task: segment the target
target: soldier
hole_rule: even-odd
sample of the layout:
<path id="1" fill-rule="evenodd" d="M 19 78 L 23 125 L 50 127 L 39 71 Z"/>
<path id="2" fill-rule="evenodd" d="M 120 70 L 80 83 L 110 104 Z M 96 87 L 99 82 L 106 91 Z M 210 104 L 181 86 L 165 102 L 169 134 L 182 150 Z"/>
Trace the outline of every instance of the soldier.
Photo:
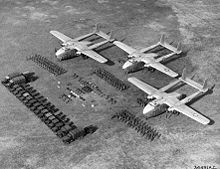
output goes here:
<path id="1" fill-rule="evenodd" d="M 127 124 L 129 127 L 132 127 L 132 122 L 133 122 L 131 118 L 130 118 Z"/>
<path id="2" fill-rule="evenodd" d="M 126 116 L 126 118 L 124 122 L 125 123 L 129 122 L 130 120 L 130 116 Z"/>

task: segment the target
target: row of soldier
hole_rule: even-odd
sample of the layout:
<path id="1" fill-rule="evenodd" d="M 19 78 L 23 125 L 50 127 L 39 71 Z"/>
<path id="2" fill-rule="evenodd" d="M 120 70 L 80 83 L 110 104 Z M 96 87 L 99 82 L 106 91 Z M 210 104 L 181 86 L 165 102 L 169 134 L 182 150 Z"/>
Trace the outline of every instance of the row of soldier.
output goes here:
<path id="1" fill-rule="evenodd" d="M 116 118 L 125 123 L 130 127 L 134 128 L 137 132 L 141 133 L 145 138 L 150 140 L 152 141 L 156 138 L 158 138 L 162 135 L 154 129 L 152 127 L 148 125 L 139 118 L 132 114 L 128 111 L 126 110 L 124 110 L 112 116 L 112 119 Z"/>
<path id="2" fill-rule="evenodd" d="M 125 90 L 129 88 L 129 85 L 126 84 L 122 81 L 117 78 L 112 74 L 104 69 L 100 68 L 98 70 L 97 68 L 94 72 L 97 76 L 104 80 L 111 85 L 117 89 L 121 91 Z"/>
<path id="3" fill-rule="evenodd" d="M 40 55 L 36 54 L 28 58 L 28 60 L 31 60 L 38 64 L 39 66 L 48 71 L 56 76 L 66 73 L 67 71 L 63 68 L 54 63 L 46 58 Z"/>

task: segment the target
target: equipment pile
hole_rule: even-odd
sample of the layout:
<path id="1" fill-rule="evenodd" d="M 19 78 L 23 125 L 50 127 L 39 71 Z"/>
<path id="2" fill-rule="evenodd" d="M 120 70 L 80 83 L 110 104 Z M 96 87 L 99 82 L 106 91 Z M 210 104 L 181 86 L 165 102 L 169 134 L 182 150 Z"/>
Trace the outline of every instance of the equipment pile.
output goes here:
<path id="1" fill-rule="evenodd" d="M 97 128 L 96 126 L 90 125 L 84 128 L 80 128 L 75 125 L 70 119 L 66 117 L 66 115 L 62 112 L 54 105 L 50 102 L 29 84 L 25 83 L 19 83 L 13 84 L 9 81 L 5 79 L 1 83 L 13 94 L 28 108 L 46 124 L 64 143 L 68 144 L 79 138 L 86 136 L 86 135 L 94 132 L 98 129 Z M 10 78 L 11 80 L 18 76 L 18 75 L 14 74 L 14 78 L 13 75 L 9 76 L 5 76 Z"/>
<path id="2" fill-rule="evenodd" d="M 109 102 L 111 104 L 116 104 L 117 102 L 117 100 L 116 100 L 112 97 L 109 95 L 107 95 L 94 83 L 86 80 L 81 77 L 78 79 L 78 80 L 80 84 L 84 86 L 84 87 L 88 87 L 92 89 L 92 91 L 101 97 L 106 99 L 108 103 Z"/>

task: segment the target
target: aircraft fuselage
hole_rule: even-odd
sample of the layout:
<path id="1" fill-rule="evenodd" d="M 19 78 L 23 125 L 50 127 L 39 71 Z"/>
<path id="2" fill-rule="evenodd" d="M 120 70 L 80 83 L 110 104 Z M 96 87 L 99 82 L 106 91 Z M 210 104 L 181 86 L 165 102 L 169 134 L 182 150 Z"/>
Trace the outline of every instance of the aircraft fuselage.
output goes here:
<path id="1" fill-rule="evenodd" d="M 73 49 L 77 50 L 76 55 L 81 53 L 80 51 L 89 49 L 88 46 L 90 44 L 91 44 L 93 43 L 88 41 L 74 42 L 70 41 L 65 43 L 64 43 L 62 48 L 59 49 L 56 53 L 57 58 L 60 59 L 62 58 L 65 53 L 71 50 L 75 50 Z"/>
<path id="2" fill-rule="evenodd" d="M 125 69 L 133 65 L 134 63 L 139 62 L 143 62 L 146 64 L 143 66 L 147 67 L 151 67 L 149 66 L 151 62 L 152 63 L 155 62 L 154 56 L 155 58 L 156 54 L 152 53 L 146 53 L 148 54 L 142 53 L 140 53 L 136 52 L 128 56 L 129 57 L 132 59 L 127 60 L 124 64 L 122 68 Z"/>
<path id="3" fill-rule="evenodd" d="M 148 103 L 145 107 L 143 111 L 143 114 L 145 114 L 149 112 L 154 110 L 156 107 L 165 103 L 169 103 L 169 106 L 171 109 L 172 105 L 175 106 L 179 104 L 180 104 L 179 98 L 183 95 L 175 92 L 169 93 L 162 92 L 158 92 L 158 96 L 160 96 L 160 97 Z M 151 96 L 148 98 L 152 98 Z"/>

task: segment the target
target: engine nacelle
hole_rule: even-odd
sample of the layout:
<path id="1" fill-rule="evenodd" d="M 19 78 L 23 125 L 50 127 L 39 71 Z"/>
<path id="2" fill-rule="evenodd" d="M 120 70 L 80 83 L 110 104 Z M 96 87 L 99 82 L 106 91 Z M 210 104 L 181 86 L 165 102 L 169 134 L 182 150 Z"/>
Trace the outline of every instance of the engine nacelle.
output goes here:
<path id="1" fill-rule="evenodd" d="M 147 113 L 145 117 L 148 118 L 155 117 L 162 114 L 166 112 L 168 108 L 168 105 L 164 104 L 160 104 L 160 105 L 155 106 L 153 110 Z"/>
<path id="2" fill-rule="evenodd" d="M 75 49 L 69 49 L 65 47 L 63 47 L 59 49 L 56 53 L 57 59 L 61 61 L 62 60 L 64 60 L 72 58 L 79 55 L 78 54 L 77 52 L 79 52 Z"/>
<path id="3" fill-rule="evenodd" d="M 62 60 L 62 58 L 66 51 L 64 47 L 60 48 L 59 51 L 58 49 L 56 53 L 57 59 Z"/>

